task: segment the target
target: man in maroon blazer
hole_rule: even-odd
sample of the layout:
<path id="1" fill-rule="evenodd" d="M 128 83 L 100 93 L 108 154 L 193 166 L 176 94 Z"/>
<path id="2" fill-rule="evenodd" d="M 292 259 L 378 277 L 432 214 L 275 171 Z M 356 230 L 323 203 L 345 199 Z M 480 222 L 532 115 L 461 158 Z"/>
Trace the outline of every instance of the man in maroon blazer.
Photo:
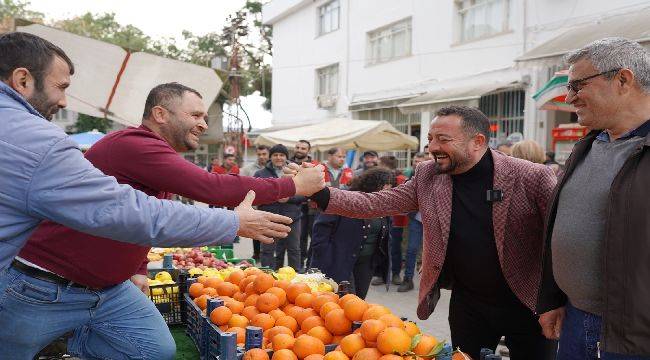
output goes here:
<path id="1" fill-rule="evenodd" d="M 327 213 L 359 218 L 373 218 L 417 211 L 421 212 L 424 231 L 423 264 L 417 315 L 425 320 L 433 311 L 440 296 L 440 288 L 452 289 L 449 317 L 453 347 L 459 347 L 477 360 L 482 347 L 494 349 L 503 335 L 513 360 L 545 359 L 553 353 L 555 346 L 543 337 L 534 310 L 540 279 L 544 215 L 557 177 L 545 166 L 510 157 L 488 148 L 490 132 L 488 118 L 477 109 L 463 106 L 451 106 L 438 110 L 429 130 L 429 150 L 435 159 L 422 163 L 412 180 L 395 188 L 375 193 L 350 192 L 332 188 L 325 189 L 312 197 Z"/>

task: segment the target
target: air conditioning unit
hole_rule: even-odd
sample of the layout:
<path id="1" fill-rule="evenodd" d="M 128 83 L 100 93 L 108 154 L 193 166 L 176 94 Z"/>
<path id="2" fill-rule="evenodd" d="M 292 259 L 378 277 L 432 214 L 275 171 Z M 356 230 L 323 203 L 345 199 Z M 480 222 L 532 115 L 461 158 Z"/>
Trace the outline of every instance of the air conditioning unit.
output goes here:
<path id="1" fill-rule="evenodd" d="M 319 95 L 317 98 L 317 103 L 320 108 L 330 108 L 335 106 L 337 100 L 336 96 L 328 95 Z"/>

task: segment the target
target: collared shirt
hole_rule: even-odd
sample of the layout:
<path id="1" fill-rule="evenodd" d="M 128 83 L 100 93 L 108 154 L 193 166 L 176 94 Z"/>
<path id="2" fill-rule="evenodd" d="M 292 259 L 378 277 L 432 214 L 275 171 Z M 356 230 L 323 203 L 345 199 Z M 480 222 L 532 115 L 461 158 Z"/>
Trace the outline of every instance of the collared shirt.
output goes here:
<path id="1" fill-rule="evenodd" d="M 630 131 L 617 139 L 618 140 L 626 140 L 635 136 L 644 137 L 650 132 L 650 119 L 635 129 Z M 597 137 L 596 139 L 602 142 L 609 142 L 611 141 L 609 133 L 604 129 Z"/>
<path id="2" fill-rule="evenodd" d="M 204 209 L 152 198 L 126 185 L 119 185 L 114 177 L 106 176 L 87 161 L 75 143 L 60 128 L 44 119 L 22 96 L 4 83 L 0 81 L 0 269 L 7 268 L 40 222 L 49 219 L 83 232 L 146 246 L 174 247 L 179 245 L 190 246 L 200 246 L 232 241 L 240 223 L 234 212 L 217 209 Z"/>

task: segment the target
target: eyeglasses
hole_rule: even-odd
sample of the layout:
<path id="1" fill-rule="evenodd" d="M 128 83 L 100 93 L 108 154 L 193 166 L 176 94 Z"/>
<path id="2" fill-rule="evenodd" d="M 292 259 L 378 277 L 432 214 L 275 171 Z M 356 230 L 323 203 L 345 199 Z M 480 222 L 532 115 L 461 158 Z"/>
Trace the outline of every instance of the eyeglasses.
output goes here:
<path id="1" fill-rule="evenodd" d="M 573 91 L 574 93 L 578 93 L 582 88 L 586 86 L 585 82 L 588 80 L 604 75 L 611 73 L 617 72 L 621 70 L 621 68 L 616 68 L 593 75 L 579 79 L 573 80 L 568 82 L 566 86 L 568 91 L 569 92 Z"/>

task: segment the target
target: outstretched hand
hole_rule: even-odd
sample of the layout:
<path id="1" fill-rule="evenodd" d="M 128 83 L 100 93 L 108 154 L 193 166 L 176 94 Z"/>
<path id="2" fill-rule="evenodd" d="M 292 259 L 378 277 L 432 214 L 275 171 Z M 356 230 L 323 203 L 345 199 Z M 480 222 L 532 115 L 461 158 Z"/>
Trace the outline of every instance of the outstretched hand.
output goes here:
<path id="1" fill-rule="evenodd" d="M 234 210 L 237 214 L 239 218 L 239 228 L 237 235 L 253 239 L 265 243 L 273 243 L 275 238 L 283 238 L 287 236 L 291 229 L 288 225 L 292 223 L 292 219 L 287 217 L 267 212 L 254 209 L 252 205 L 255 198 L 255 192 L 251 190 L 247 194 L 245 198 Z"/>

